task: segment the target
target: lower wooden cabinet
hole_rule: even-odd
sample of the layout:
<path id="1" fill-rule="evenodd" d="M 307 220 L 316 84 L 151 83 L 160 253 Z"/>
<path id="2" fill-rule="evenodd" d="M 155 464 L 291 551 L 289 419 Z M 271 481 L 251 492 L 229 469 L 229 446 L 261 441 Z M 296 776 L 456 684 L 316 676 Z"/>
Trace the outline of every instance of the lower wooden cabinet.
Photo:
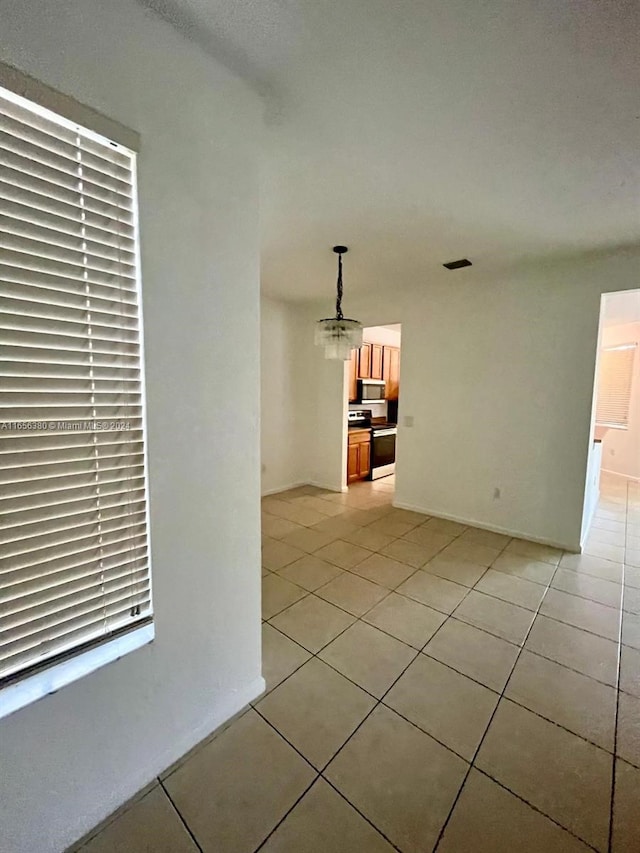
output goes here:
<path id="1" fill-rule="evenodd" d="M 348 484 L 358 479 L 359 479 L 359 468 L 360 444 L 350 444 L 348 446 L 347 480 Z"/>
<path id="2" fill-rule="evenodd" d="M 364 441 L 357 445 L 359 447 L 359 451 L 358 469 L 359 479 L 364 479 L 368 477 L 371 471 L 371 445 L 370 436 Z"/>
<path id="3" fill-rule="evenodd" d="M 348 435 L 347 483 L 365 479 L 369 476 L 371 468 L 370 430 L 351 430 Z"/>

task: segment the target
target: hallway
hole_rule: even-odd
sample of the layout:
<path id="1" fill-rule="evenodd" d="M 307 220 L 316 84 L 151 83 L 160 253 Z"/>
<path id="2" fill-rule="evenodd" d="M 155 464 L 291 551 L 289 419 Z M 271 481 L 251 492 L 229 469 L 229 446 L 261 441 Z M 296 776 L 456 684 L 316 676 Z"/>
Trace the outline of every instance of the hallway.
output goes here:
<path id="1" fill-rule="evenodd" d="M 267 693 L 221 732 L 199 746 L 82 849 L 89 853 L 124 850 L 298 853 L 381 853 L 385 851 L 457 853 L 574 853 L 590 850 L 624 853 L 640 847 L 640 486 L 603 477 L 603 492 L 585 554 L 578 555 L 394 508 L 391 480 L 359 484 L 342 495 L 305 487 L 263 499 L 263 654 Z"/>

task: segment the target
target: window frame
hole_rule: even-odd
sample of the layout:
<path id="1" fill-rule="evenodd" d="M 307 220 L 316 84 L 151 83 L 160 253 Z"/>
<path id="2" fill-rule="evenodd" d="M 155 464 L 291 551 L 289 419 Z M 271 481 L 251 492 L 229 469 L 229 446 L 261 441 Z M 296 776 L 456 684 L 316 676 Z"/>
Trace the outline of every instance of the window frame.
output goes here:
<path id="1" fill-rule="evenodd" d="M 606 345 L 602 347 L 600 355 L 599 373 L 597 383 L 596 403 L 594 421 L 596 427 L 624 432 L 629 430 L 630 424 L 633 393 L 635 360 L 637 357 L 638 345 L 637 341 L 628 341 L 623 343 Z M 626 408 L 626 417 L 625 422 L 609 420 L 602 420 L 597 417 L 603 390 L 602 386 L 603 380 L 603 365 L 602 361 L 605 353 L 615 353 L 617 352 L 631 352 L 629 368 L 629 383 L 628 396 L 625 402 Z"/>
<path id="2" fill-rule="evenodd" d="M 148 546 L 149 612 L 145 620 L 112 635 L 85 641 L 50 659 L 35 664 L 22 675 L 19 671 L 0 686 L 0 719 L 75 681 L 131 652 L 152 642 L 155 636 L 155 620 L 153 604 L 153 576 L 152 567 L 146 390 L 144 332 L 140 251 L 140 233 L 137 158 L 140 148 L 140 138 L 136 132 L 57 91 L 12 67 L 0 62 L 0 87 L 55 115 L 62 123 L 80 127 L 84 132 L 95 135 L 100 141 L 106 140 L 128 151 L 132 156 L 131 166 L 133 201 L 132 211 L 135 228 L 135 274 L 139 335 L 139 362 L 145 498 L 145 521 Z"/>

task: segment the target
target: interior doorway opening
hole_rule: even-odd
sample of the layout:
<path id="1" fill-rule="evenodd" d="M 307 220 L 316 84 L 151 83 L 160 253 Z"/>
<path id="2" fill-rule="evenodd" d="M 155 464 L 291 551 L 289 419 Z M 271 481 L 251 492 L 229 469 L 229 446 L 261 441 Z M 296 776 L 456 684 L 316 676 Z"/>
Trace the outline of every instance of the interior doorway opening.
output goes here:
<path id="1" fill-rule="evenodd" d="M 599 335 L 595 376 L 592 433 L 583 519 L 582 544 L 588 539 L 594 512 L 602 493 L 626 499 L 629 484 L 640 484 L 640 289 L 602 294 Z M 614 531 L 611 531 L 612 557 L 615 552 Z"/>
<path id="2" fill-rule="evenodd" d="M 395 493 L 397 451 L 397 430 L 400 393 L 401 323 L 367 327 L 363 330 L 363 344 L 359 349 L 353 350 L 345 377 L 344 435 L 346 448 L 344 478 L 345 487 L 361 494 Z"/>

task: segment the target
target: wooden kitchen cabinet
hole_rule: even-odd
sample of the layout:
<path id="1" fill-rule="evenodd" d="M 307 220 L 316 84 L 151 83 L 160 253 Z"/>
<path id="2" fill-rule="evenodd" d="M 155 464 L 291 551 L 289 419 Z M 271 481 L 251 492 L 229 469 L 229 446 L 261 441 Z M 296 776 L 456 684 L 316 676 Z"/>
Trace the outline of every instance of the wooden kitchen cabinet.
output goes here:
<path id="1" fill-rule="evenodd" d="M 358 390 L 357 385 L 358 379 L 365 379 L 384 380 L 386 384 L 385 395 L 386 399 L 397 400 L 399 395 L 400 349 L 392 346 L 384 346 L 380 344 L 363 343 L 359 350 L 352 350 L 349 377 L 349 401 L 354 402 L 358 400 Z"/>
<path id="2" fill-rule="evenodd" d="M 348 440 L 347 483 L 365 479 L 369 476 L 371 468 L 370 443 L 370 430 L 359 430 L 355 429 L 349 431 Z"/>
<path id="3" fill-rule="evenodd" d="M 359 479 L 365 479 L 369 476 L 371 469 L 371 439 L 369 434 L 366 441 L 362 441 L 357 445 L 359 449 L 358 469 Z"/>
<path id="4" fill-rule="evenodd" d="M 372 378 L 371 373 L 371 363 L 372 345 L 367 343 L 363 343 L 359 352 L 359 370 L 358 375 L 360 379 L 368 379 Z"/>
<path id="5" fill-rule="evenodd" d="M 380 344 L 371 344 L 371 374 L 370 378 L 376 380 L 383 380 L 383 355 L 384 347 Z"/>
<path id="6" fill-rule="evenodd" d="M 390 346 L 385 346 L 383 356 L 383 378 L 386 384 L 385 393 L 386 400 L 397 400 L 399 396 L 400 362 L 400 352 L 399 348 Z"/>
<path id="7" fill-rule="evenodd" d="M 348 449 L 347 483 L 353 482 L 359 479 L 359 464 L 360 446 L 357 444 L 349 444 Z"/>
<path id="8" fill-rule="evenodd" d="M 359 350 L 356 348 L 351 350 L 351 358 L 349 368 L 349 402 L 357 402 L 358 398 L 358 388 L 357 383 L 358 379 L 359 359 Z"/>

